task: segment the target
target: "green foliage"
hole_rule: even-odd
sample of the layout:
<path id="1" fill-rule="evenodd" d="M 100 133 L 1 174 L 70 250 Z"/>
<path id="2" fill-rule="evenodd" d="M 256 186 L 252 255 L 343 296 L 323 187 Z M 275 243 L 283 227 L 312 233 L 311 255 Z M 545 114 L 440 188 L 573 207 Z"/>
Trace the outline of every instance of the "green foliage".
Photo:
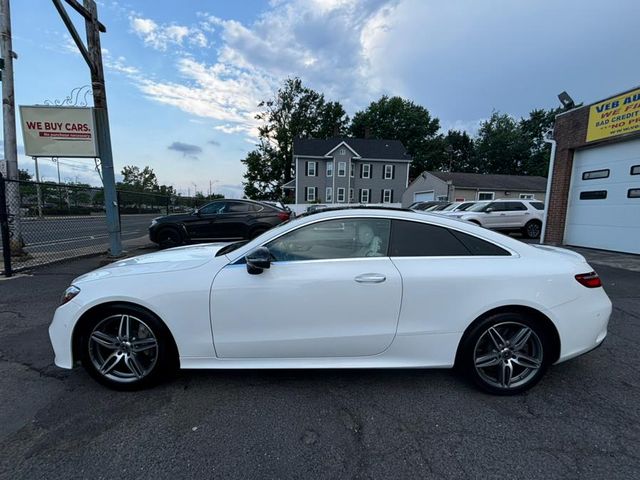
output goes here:
<path id="1" fill-rule="evenodd" d="M 137 166 L 130 165 L 132 166 L 126 166 L 122 169 L 121 173 L 123 176 L 122 186 L 127 190 L 131 191 L 146 192 L 153 192 L 158 191 L 159 187 L 155 173 L 149 166 L 145 166 L 142 170 Z"/>
<path id="2" fill-rule="evenodd" d="M 247 198 L 279 200 L 283 197 L 282 185 L 293 178 L 292 151 L 294 138 L 299 137 L 326 138 L 345 134 L 347 130 L 348 118 L 341 104 L 337 102 L 327 102 L 322 94 L 304 86 L 299 78 L 288 78 L 278 91 L 275 98 L 261 102 L 258 106 L 263 110 L 255 118 L 262 123 L 258 128 L 259 142 L 256 149 L 248 153 L 242 161 L 246 168 L 244 176 L 244 193 Z"/>
<path id="3" fill-rule="evenodd" d="M 433 117 L 426 108 L 415 103 L 397 96 L 393 97 L 383 96 L 377 101 L 371 103 L 366 109 L 355 114 L 349 129 L 350 134 L 354 137 L 363 138 L 367 135 L 371 138 L 400 140 L 413 158 L 410 175 L 414 177 L 426 170 L 435 170 L 440 168 L 445 158 L 443 138 L 437 134 L 440 127 L 439 120 Z"/>

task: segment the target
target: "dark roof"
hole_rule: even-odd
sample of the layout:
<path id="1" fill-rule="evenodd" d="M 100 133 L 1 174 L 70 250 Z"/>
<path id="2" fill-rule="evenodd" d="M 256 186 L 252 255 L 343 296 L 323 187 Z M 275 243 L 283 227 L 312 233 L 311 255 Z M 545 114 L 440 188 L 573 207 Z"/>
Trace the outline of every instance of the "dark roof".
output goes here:
<path id="1" fill-rule="evenodd" d="M 395 140 L 335 137 L 328 139 L 319 139 L 297 138 L 294 139 L 293 151 L 294 155 L 303 156 L 323 156 L 340 144 L 344 142 L 359 155 L 364 158 L 379 159 L 389 159 L 411 161 L 411 156 L 407 154 L 406 150 L 402 142 Z"/>
<path id="2" fill-rule="evenodd" d="M 451 181 L 454 186 L 458 188 L 487 189 L 497 190 L 530 191 L 546 191 L 547 178 L 539 176 L 528 176 L 493 174 L 487 174 L 467 173 L 430 171 L 429 173 L 446 182 Z"/>

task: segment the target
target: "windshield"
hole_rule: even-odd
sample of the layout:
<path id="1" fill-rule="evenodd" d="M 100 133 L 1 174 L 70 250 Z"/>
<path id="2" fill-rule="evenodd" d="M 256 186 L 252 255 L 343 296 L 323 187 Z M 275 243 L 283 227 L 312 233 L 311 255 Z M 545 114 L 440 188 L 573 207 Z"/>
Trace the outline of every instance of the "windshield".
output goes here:
<path id="1" fill-rule="evenodd" d="M 482 202 L 473 205 L 469 208 L 466 210 L 469 212 L 483 212 L 490 204 L 490 202 Z"/>
<path id="2" fill-rule="evenodd" d="M 473 203 L 469 202 L 471 203 L 462 204 L 458 207 L 457 211 L 465 211 L 469 209 L 475 204 Z"/>
<path id="3" fill-rule="evenodd" d="M 442 211 L 452 211 L 456 209 L 460 204 L 461 203 L 453 203 L 449 205 L 442 209 Z"/>
<path id="4" fill-rule="evenodd" d="M 241 247 L 249 242 L 249 240 L 242 240 L 244 241 L 240 241 L 229 244 L 222 248 L 217 252 L 215 256 L 219 256 L 224 255 L 233 251 Z"/>

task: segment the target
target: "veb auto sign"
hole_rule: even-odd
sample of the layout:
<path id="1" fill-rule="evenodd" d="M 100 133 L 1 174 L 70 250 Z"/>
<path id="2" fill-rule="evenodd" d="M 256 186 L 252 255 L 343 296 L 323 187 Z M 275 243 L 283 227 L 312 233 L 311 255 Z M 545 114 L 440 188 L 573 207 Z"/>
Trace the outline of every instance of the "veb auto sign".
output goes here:
<path id="1" fill-rule="evenodd" d="M 26 155 L 34 157 L 99 157 L 96 144 L 93 108 L 79 107 L 31 106 L 20 106 L 21 121 Z"/>

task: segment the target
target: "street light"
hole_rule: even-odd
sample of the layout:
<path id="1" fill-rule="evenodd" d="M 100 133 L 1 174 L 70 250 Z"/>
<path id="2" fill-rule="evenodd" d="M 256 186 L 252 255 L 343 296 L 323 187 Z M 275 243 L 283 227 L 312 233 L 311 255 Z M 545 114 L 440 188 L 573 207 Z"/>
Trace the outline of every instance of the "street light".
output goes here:
<path id="1" fill-rule="evenodd" d="M 575 102 L 565 90 L 558 95 L 558 98 L 562 104 L 565 109 L 567 110 L 571 109 L 575 107 Z"/>

